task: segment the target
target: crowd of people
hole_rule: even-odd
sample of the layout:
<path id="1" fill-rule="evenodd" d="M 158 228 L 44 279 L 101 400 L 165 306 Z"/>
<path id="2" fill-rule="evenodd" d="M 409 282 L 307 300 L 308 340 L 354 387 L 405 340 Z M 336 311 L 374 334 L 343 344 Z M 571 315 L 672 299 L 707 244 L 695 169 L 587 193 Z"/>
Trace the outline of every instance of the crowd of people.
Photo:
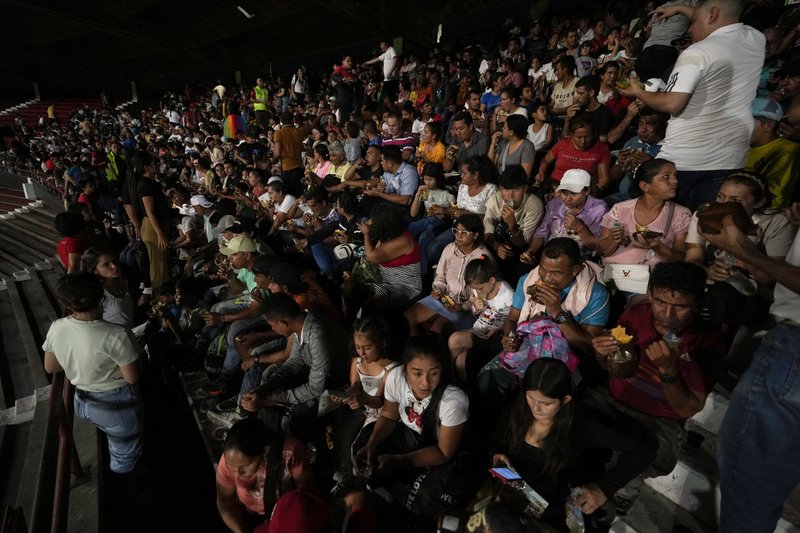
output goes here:
<path id="1" fill-rule="evenodd" d="M 499 40 L 454 42 L 421 56 L 399 53 L 388 39 L 374 56 L 346 56 L 312 82 L 302 66 L 289 77 L 258 78 L 254 86 L 195 88 L 165 95 L 157 111 L 79 110 L 66 125 L 51 119 L 30 128 L 20 121 L 7 155 L 38 168 L 63 195 L 66 211 L 56 216 L 59 256 L 67 273 L 57 287 L 67 314 L 52 325 L 44 345 L 46 371 L 63 371 L 77 388 L 75 415 L 93 422 L 108 435 L 112 472 L 124 476 L 136 471 L 144 425 L 138 379 L 143 371 L 163 376 L 202 366 L 211 379 L 203 391 L 218 401 L 206 416 L 227 431 L 216 474 L 217 504 L 222 521 L 233 531 L 432 531 L 520 531 L 538 527 L 567 531 L 604 531 L 635 502 L 645 478 L 671 473 L 686 443 L 686 420 L 699 412 L 723 372 L 740 377 L 719 435 L 721 531 L 771 531 L 800 475 L 788 458 L 799 439 L 798 403 L 800 220 L 800 26 L 789 8 L 757 29 L 739 20 L 754 13 L 740 0 L 689 0 L 637 7 L 630 22 L 616 6 L 597 16 L 532 14 L 526 27 L 504 26 Z M 737 362 L 728 356 L 760 330 L 769 330 L 751 361 Z"/>

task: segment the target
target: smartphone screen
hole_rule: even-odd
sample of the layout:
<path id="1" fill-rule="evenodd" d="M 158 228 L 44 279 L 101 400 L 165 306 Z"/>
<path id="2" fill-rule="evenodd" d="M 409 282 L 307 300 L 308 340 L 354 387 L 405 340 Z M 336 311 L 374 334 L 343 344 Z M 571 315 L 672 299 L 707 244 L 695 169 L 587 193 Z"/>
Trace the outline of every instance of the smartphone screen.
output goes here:
<path id="1" fill-rule="evenodd" d="M 490 472 L 498 477 L 499 477 L 508 481 L 512 481 L 521 479 L 520 475 L 512 470 L 507 468 L 490 468 Z"/>

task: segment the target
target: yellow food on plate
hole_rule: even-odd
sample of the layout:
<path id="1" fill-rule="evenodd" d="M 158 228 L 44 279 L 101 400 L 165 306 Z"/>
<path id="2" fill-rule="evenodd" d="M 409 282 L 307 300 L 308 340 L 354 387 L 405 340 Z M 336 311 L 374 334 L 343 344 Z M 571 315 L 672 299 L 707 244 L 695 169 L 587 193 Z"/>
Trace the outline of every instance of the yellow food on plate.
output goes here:
<path id="1" fill-rule="evenodd" d="M 632 342 L 633 336 L 627 334 L 625 326 L 617 326 L 610 331 L 612 337 L 616 340 L 621 344 L 628 344 Z"/>

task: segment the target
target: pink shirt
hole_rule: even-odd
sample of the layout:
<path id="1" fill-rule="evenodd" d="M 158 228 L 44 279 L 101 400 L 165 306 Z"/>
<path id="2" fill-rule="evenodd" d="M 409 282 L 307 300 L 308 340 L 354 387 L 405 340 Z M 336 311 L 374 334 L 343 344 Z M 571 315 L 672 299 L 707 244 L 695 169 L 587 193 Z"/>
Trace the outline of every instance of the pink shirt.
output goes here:
<path id="1" fill-rule="evenodd" d="M 671 247 L 679 234 L 687 235 L 691 216 L 691 210 L 676 204 L 669 228 L 666 227 L 669 216 L 668 205 L 673 202 L 666 202 L 661 212 L 657 218 L 646 226 L 647 230 L 665 233 L 661 238 L 666 245 Z M 652 251 L 638 246 L 632 239 L 627 246 L 620 245 L 612 255 L 603 258 L 603 264 L 648 264 L 652 267 L 663 259 Z M 635 219 L 635 207 L 638 199 L 633 199 L 615 204 L 602 220 L 601 227 L 612 229 L 617 221 L 621 223 L 626 235 L 630 236 L 641 229 Z"/>
<path id="2" fill-rule="evenodd" d="M 262 464 L 256 474 L 246 481 L 236 477 L 228 467 L 223 453 L 219 462 L 216 473 L 216 480 L 219 485 L 227 487 L 235 487 L 240 502 L 250 511 L 261 515 L 265 515 L 264 502 L 264 490 L 266 482 L 266 459 Z M 283 454 L 284 467 L 281 487 L 282 493 L 291 490 L 302 484 L 310 471 L 306 449 L 303 443 L 291 437 L 286 436 L 284 441 Z"/>

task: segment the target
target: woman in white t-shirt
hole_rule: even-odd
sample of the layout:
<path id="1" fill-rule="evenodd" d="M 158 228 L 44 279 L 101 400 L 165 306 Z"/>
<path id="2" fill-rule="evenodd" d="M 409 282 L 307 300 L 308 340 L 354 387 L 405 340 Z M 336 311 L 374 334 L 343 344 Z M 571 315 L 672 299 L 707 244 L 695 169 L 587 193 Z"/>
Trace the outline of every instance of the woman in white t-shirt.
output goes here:
<path id="1" fill-rule="evenodd" d="M 470 260 L 464 271 L 464 280 L 471 293 L 470 299 L 472 312 L 477 318 L 469 330 L 453 332 L 448 339 L 448 346 L 452 363 L 457 377 L 463 384 L 468 378 L 467 365 L 468 358 L 475 360 L 484 355 L 486 360 L 473 361 L 469 366 L 479 370 L 492 355 L 502 351 L 500 340 L 504 323 L 510 311 L 515 290 L 506 282 L 502 280 L 497 267 L 490 258 Z"/>
<path id="2" fill-rule="evenodd" d="M 128 290 L 127 280 L 122 276 L 116 256 L 113 252 L 92 247 L 86 250 L 82 256 L 81 261 L 83 271 L 95 274 L 101 282 L 104 291 L 103 308 L 103 320 L 128 328 L 132 328 L 133 312 L 133 302 Z"/>
<path id="3" fill-rule="evenodd" d="M 455 459 L 460 451 L 468 417 L 469 403 L 466 394 L 459 388 L 448 383 L 448 364 L 439 335 L 427 334 L 410 338 L 406 347 L 403 367 L 392 372 L 386 380 L 383 409 L 368 439 L 355 455 L 354 459 L 357 475 L 369 479 L 371 485 L 387 489 L 395 500 L 404 503 L 413 514 L 424 516 L 435 516 L 448 506 L 456 503 L 463 492 L 464 479 L 460 461 Z M 354 449 L 362 442 L 363 433 L 356 442 Z"/>

